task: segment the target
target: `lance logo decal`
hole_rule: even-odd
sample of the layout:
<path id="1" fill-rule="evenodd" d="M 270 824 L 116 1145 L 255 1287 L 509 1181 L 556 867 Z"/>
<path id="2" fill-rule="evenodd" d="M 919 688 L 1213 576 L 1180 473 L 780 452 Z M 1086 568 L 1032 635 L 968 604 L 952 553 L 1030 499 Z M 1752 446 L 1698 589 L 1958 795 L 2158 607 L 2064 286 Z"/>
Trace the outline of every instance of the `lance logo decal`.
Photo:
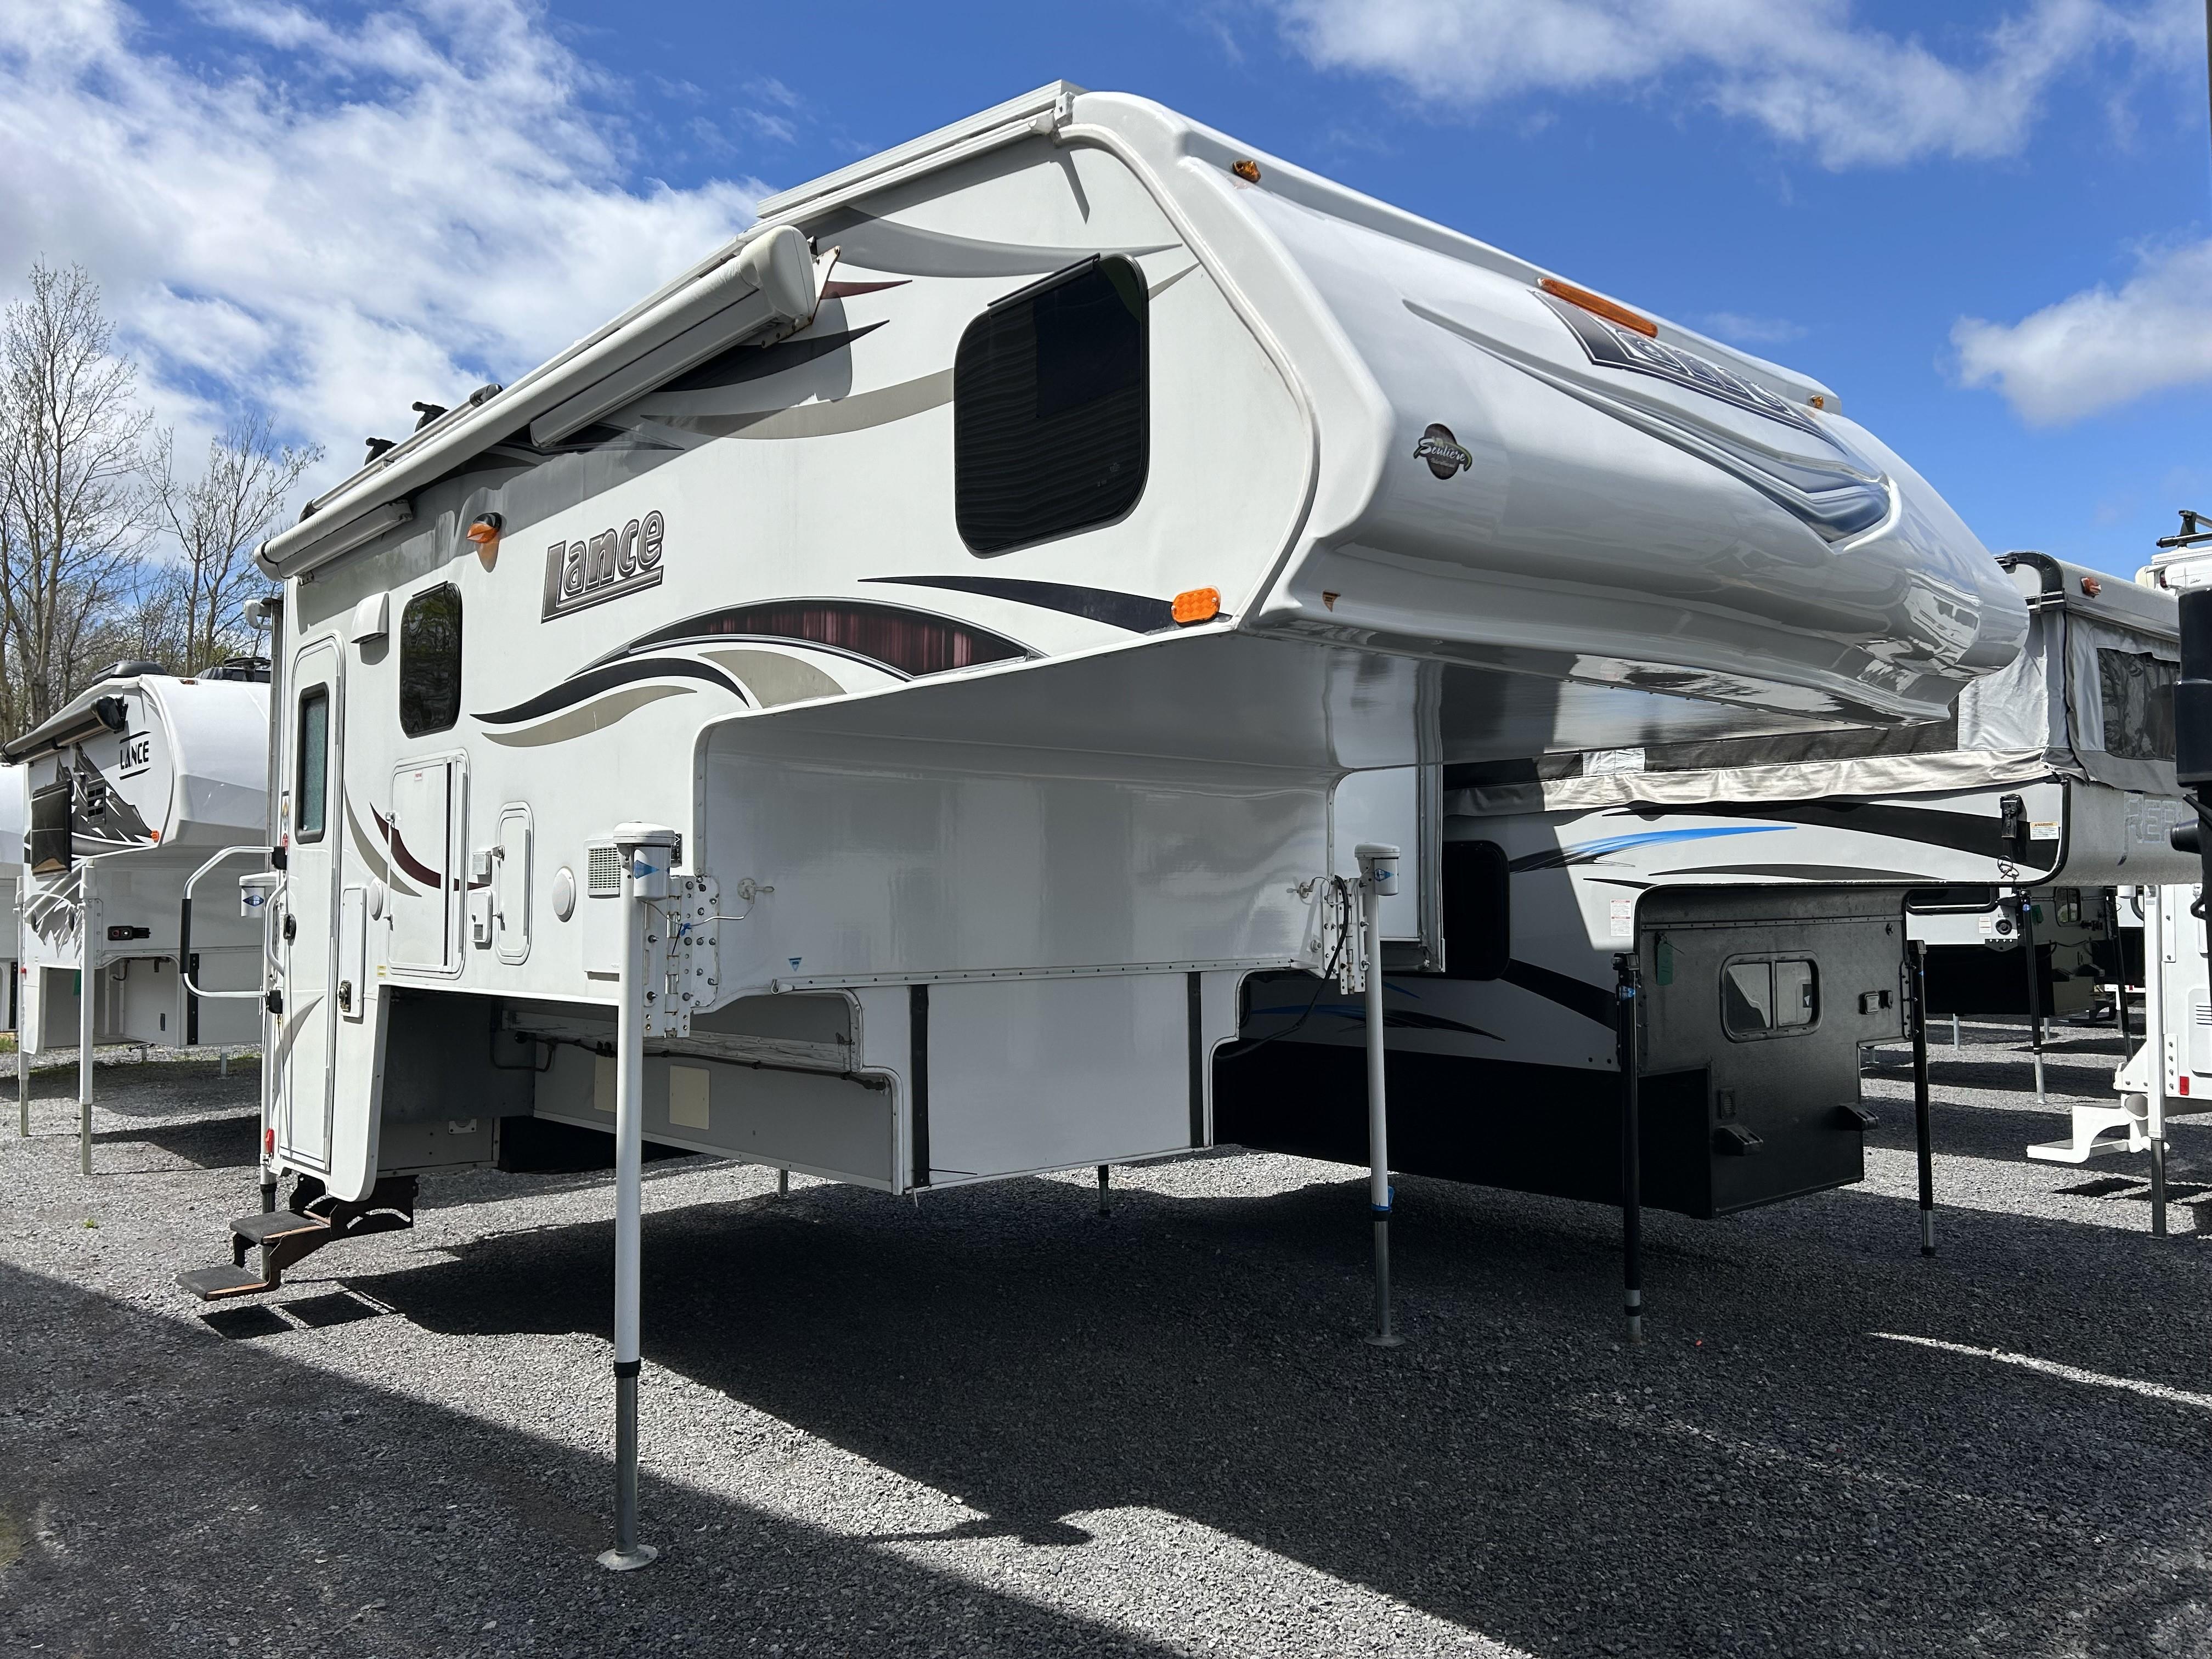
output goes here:
<path id="1" fill-rule="evenodd" d="M 548 549 L 542 620 L 547 620 L 659 585 L 664 574 L 665 517 L 654 509 L 617 529 L 608 528 L 581 540 L 556 542 Z"/>

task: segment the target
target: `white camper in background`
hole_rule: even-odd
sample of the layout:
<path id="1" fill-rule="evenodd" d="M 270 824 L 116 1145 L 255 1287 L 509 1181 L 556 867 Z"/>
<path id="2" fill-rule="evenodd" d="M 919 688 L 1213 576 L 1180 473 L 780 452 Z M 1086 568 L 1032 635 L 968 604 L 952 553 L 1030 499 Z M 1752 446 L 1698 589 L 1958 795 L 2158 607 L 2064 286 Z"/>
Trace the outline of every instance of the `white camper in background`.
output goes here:
<path id="1" fill-rule="evenodd" d="M 20 951 L 20 902 L 24 886 L 22 860 L 27 823 L 27 802 L 25 770 L 21 766 L 0 764 L 0 971 L 5 972 L 7 988 L 3 1014 L 6 1030 L 15 1030 L 18 1022 L 18 958 Z"/>
<path id="2" fill-rule="evenodd" d="M 1952 512 L 1820 386 L 1244 147 L 1143 100 L 1055 85 L 770 200 L 739 240 L 514 386 L 488 387 L 363 468 L 262 551 L 283 583 L 281 1039 L 266 1125 L 302 1215 L 235 1223 L 234 1266 L 185 1276 L 204 1295 L 266 1289 L 291 1255 L 373 1216 L 404 1214 L 419 1171 L 494 1160 L 509 1138 L 550 1123 L 616 1137 L 616 1366 L 623 1435 L 635 1423 L 638 1149 L 641 1137 L 899 1193 L 1176 1152 L 1212 1142 L 1216 1053 L 1237 1038 L 1249 976 L 1297 968 L 1364 984 L 1362 914 L 1401 884 L 1420 915 L 1449 899 L 1437 841 L 1353 848 L 1339 790 L 1358 772 L 1851 723 L 1940 720 L 1965 684 L 2012 660 L 2026 624 L 2022 601 Z M 616 1565 L 635 1564 L 632 1488 L 619 1499 Z M 1390 1201 L 1380 1135 L 1370 1182 L 1379 1239 Z"/>
<path id="3" fill-rule="evenodd" d="M 263 928 L 241 917 L 233 879 L 205 889 L 185 931 L 185 883 L 210 858 L 234 849 L 240 869 L 268 843 L 269 694 L 265 667 L 240 660 L 197 678 L 176 678 L 148 663 L 119 663 L 60 712 L 0 750 L 25 781 L 29 810 L 19 971 L 19 1081 L 27 1080 L 33 1054 L 72 1048 L 79 1057 L 82 1161 L 89 1173 L 93 1048 L 109 1042 L 179 1047 L 250 1045 L 260 1040 Z M 24 1133 L 28 1133 L 28 1088 L 22 1086 Z"/>
<path id="4" fill-rule="evenodd" d="M 1622 960 L 1641 969 L 1645 1201 L 1705 1218 L 1858 1180 L 1863 1176 L 1858 1048 L 1902 1032 L 1907 933 L 1965 915 L 1965 938 L 1928 952 L 1930 1008 L 2028 1012 L 2027 964 L 2008 898 L 2033 890 L 2077 933 L 2085 905 L 2101 939 L 2105 887 L 2183 878 L 2192 863 L 2166 840 L 2180 808 L 2172 757 L 2178 617 L 2171 595 L 2033 553 L 1997 560 L 2031 613 L 2026 647 L 2010 665 L 1966 686 L 1948 718 L 1926 725 L 1740 738 L 1445 767 L 1441 782 L 1445 892 L 1442 953 L 1431 967 L 1408 958 L 1389 981 L 1393 1156 L 1408 1171 L 1612 1202 L 1620 1191 L 1615 1006 Z M 1225 1138 L 1316 1156 L 1357 1155 L 1364 1091 L 1360 1022 L 1341 998 L 1312 1004 L 1301 980 L 1285 977 L 1256 995 L 1218 1130 Z M 2084 951 L 2078 965 L 2082 996 L 2105 975 Z M 2035 957 L 2048 996 L 2053 952 L 2046 941 Z"/>
<path id="5" fill-rule="evenodd" d="M 2212 1110 L 2212 978 L 2209 978 L 2205 925 L 2199 913 L 2201 861 L 2191 853 L 2184 860 L 2187 867 L 2125 896 L 2143 929 L 2144 1038 L 2119 1071 L 2113 1085 L 2120 1100 L 2110 1108 L 2077 1106 L 2072 1109 L 2071 1133 L 2066 1139 L 2028 1147 L 2028 1156 L 2039 1160 L 2078 1164 L 2096 1155 L 2148 1154 L 2151 1168 L 2152 1227 L 2155 1234 L 2166 1232 L 2165 1127 L 2168 1117 Z M 2180 534 L 2160 542 L 2160 551 L 2137 574 L 2137 581 L 2174 595 L 2212 584 L 2212 538 L 2199 528 L 2199 514 L 2185 512 Z M 2171 691 L 2164 707 L 2169 738 L 2173 720 Z M 2194 819 L 2185 802 L 2178 817 L 2185 824 Z"/>

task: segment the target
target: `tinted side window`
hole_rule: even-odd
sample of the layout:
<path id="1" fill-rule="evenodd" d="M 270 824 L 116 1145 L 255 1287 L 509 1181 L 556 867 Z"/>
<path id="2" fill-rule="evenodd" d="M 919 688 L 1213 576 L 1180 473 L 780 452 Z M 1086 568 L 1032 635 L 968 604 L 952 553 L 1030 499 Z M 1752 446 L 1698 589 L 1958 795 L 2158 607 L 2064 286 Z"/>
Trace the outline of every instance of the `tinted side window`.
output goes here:
<path id="1" fill-rule="evenodd" d="M 31 870 L 40 873 L 64 872 L 73 867 L 72 787 L 66 775 L 60 781 L 32 793 L 27 852 Z"/>
<path id="2" fill-rule="evenodd" d="M 457 587 L 443 583 L 418 594 L 407 603 L 402 616 L 399 647 L 399 714 L 403 732 L 415 738 L 450 729 L 457 723 L 460 705 L 462 659 L 462 603 Z"/>
<path id="3" fill-rule="evenodd" d="M 2098 657 L 2106 753 L 2122 758 L 2172 760 L 2175 754 L 2174 687 L 2179 678 L 2179 665 L 2150 655 L 2100 647 Z"/>
<path id="4" fill-rule="evenodd" d="M 320 684 L 305 694 L 300 706 L 294 815 L 295 838 L 304 844 L 320 841 L 325 832 L 328 754 L 329 690 Z"/>
<path id="5" fill-rule="evenodd" d="M 1793 1035 L 1813 1028 L 1818 1023 L 1820 1010 L 1817 966 L 1811 959 L 1801 957 L 1738 957 L 1723 964 L 1721 975 L 1722 1015 L 1726 1035 L 1738 1041 Z"/>
<path id="6" fill-rule="evenodd" d="M 1492 980 L 1504 976 L 1511 958 L 1509 865 L 1504 849 L 1495 842 L 1479 841 L 1444 842 L 1442 850 L 1442 923 L 1444 938 L 1445 973 L 1454 978 Z"/>
<path id="7" fill-rule="evenodd" d="M 955 362 L 955 508 L 957 528 L 971 551 L 989 555 L 1112 521 L 1133 507 L 1144 489 L 1148 466 L 1146 295 L 1141 274 L 1126 258 L 1098 258 L 994 304 L 963 332 Z"/>

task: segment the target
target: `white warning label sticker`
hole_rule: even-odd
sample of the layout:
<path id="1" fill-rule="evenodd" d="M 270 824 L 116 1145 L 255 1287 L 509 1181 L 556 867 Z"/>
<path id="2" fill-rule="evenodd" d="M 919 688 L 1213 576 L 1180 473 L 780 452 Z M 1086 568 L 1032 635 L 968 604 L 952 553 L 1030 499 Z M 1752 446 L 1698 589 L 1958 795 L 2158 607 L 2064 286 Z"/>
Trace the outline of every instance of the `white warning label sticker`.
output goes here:
<path id="1" fill-rule="evenodd" d="M 1631 899 L 1613 899 L 1609 903 L 1610 937 L 1621 939 L 1634 938 L 1634 901 Z"/>

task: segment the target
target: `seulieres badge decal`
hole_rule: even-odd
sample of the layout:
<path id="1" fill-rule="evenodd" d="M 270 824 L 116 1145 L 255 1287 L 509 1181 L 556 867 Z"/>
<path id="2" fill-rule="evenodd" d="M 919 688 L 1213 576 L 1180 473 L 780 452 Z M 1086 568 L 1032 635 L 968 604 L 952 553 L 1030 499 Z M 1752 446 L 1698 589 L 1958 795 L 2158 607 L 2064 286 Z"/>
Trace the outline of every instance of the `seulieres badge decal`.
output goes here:
<path id="1" fill-rule="evenodd" d="M 606 529 L 581 540 L 556 542 L 548 549 L 542 622 L 659 585 L 662 580 L 665 523 L 663 513 L 653 509 L 616 529 Z"/>
<path id="2" fill-rule="evenodd" d="M 1413 453 L 1413 459 L 1425 462 L 1432 474 L 1439 480 L 1448 480 L 1458 473 L 1471 469 L 1474 459 L 1470 452 L 1459 444 L 1450 428 L 1442 423 L 1431 423 L 1426 428 Z"/>

